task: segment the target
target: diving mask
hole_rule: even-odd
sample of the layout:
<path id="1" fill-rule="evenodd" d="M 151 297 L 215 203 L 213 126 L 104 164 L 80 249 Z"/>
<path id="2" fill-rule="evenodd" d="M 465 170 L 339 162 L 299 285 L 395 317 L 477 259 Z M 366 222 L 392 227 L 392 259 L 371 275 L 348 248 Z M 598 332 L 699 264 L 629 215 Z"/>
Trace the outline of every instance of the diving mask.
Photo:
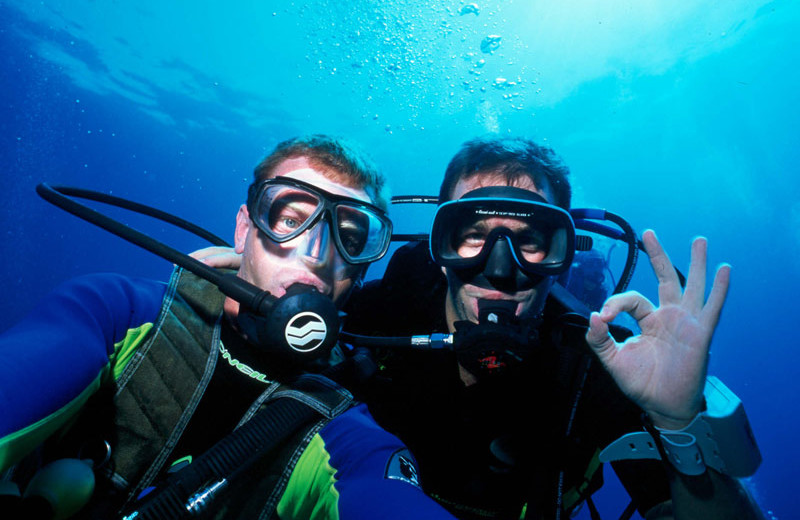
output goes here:
<path id="1" fill-rule="evenodd" d="M 438 265 L 456 270 L 469 270 L 482 271 L 490 261 L 497 246 L 509 251 L 514 263 L 526 275 L 536 277 L 557 275 L 567 270 L 572 262 L 575 249 L 575 228 L 570 213 L 547 202 L 534 191 L 508 186 L 492 186 L 477 189 L 467 193 L 460 199 L 449 201 L 438 207 L 430 235 L 430 249 L 432 257 Z"/>
<path id="2" fill-rule="evenodd" d="M 385 212 L 376 206 L 357 199 L 331 193 L 299 180 L 280 176 L 259 182 L 250 187 L 247 205 L 250 217 L 258 229 L 278 244 L 294 239 L 310 229 L 319 235 L 317 242 L 322 241 L 323 246 L 329 230 L 315 229 L 315 225 L 321 220 L 326 220 L 335 245 L 342 258 L 350 265 L 366 264 L 377 260 L 385 254 L 390 242 L 392 225 Z"/>

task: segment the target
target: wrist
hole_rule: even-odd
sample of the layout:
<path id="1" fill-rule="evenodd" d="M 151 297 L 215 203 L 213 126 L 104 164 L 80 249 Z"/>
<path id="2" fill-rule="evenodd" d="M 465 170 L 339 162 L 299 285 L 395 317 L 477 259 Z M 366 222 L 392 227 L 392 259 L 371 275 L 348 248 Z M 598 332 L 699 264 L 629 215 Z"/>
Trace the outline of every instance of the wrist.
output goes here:
<path id="1" fill-rule="evenodd" d="M 643 409 L 655 427 L 665 430 L 681 430 L 687 427 L 700 414 L 707 410 L 705 395 L 705 389 L 687 403 L 684 403 L 680 406 L 674 408 L 670 413 L 644 408 Z M 706 387 L 711 379 L 706 378 Z"/>
<path id="2" fill-rule="evenodd" d="M 703 410 L 701 409 L 696 412 L 687 419 L 670 417 L 656 412 L 646 411 L 645 412 L 650 419 L 653 425 L 660 430 L 664 430 L 677 431 L 682 430 L 690 425 Z"/>
<path id="3" fill-rule="evenodd" d="M 670 463 L 678 472 L 688 475 L 700 475 L 710 466 L 721 473 L 736 477 L 749 476 L 753 474 L 761 462 L 761 457 L 740 400 L 716 378 L 708 377 L 705 390 L 707 409 L 696 416 L 681 428 L 673 429 L 656 426 L 655 422 L 646 426 L 647 431 L 628 434 L 614 442 L 600 453 L 601 462 L 625 459 L 660 459 Z M 663 421 L 663 416 L 660 424 L 679 424 L 683 421 Z"/>

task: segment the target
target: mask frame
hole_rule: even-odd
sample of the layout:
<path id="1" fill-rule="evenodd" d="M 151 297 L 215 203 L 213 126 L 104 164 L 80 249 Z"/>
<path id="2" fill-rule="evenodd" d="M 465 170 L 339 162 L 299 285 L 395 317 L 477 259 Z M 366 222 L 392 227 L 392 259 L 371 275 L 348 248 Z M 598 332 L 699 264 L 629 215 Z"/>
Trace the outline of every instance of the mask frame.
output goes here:
<path id="1" fill-rule="evenodd" d="M 432 258 L 440 266 L 466 272 L 482 272 L 489 265 L 502 238 L 508 245 L 511 259 L 522 272 L 533 278 L 558 275 L 570 268 L 575 250 L 575 226 L 569 213 L 561 208 L 547 203 L 541 196 L 529 190 L 507 186 L 491 186 L 477 189 L 467 193 L 461 198 L 443 203 L 437 209 L 429 236 L 429 245 Z M 466 240 L 483 241 L 482 247 L 476 255 L 464 256 L 454 249 Z M 494 219 L 525 225 L 523 233 L 501 226 L 479 231 L 482 222 L 488 222 Z M 525 258 L 531 254 L 524 249 L 533 247 L 533 240 L 539 240 L 546 249 L 546 256 L 537 262 Z M 470 235 L 476 235 L 475 239 L 459 237 L 464 229 L 469 229 Z M 476 230 L 471 228 L 474 221 Z"/>
<path id="2" fill-rule="evenodd" d="M 276 243 L 284 243 L 293 239 L 314 228 L 321 221 L 326 221 L 331 235 L 339 253 L 348 264 L 355 265 L 368 264 L 382 257 L 388 249 L 392 233 L 392 224 L 385 211 L 374 205 L 358 199 L 331 193 L 306 182 L 288 177 L 279 176 L 251 185 L 248 191 L 247 207 L 251 220 L 259 230 Z M 266 201 L 265 197 L 272 193 L 272 188 L 287 187 L 309 196 L 316 205 L 311 213 L 304 215 L 304 220 L 292 230 L 282 233 L 276 231 L 270 223 L 271 212 L 273 201 Z M 368 224 L 364 241 L 365 254 L 355 255 L 349 250 L 342 237 L 347 221 L 343 222 L 340 213 L 340 208 L 344 208 L 355 214 L 363 216 Z M 373 230 L 372 224 L 378 224 L 378 228 Z"/>

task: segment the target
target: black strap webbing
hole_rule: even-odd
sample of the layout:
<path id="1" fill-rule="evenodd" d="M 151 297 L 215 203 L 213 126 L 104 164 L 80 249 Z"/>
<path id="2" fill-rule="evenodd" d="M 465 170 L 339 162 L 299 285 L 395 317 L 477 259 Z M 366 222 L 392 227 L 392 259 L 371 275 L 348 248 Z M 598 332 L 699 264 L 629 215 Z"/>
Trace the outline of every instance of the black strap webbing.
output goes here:
<path id="1" fill-rule="evenodd" d="M 602 520 L 600 515 L 591 497 L 587 497 L 586 502 L 589 509 L 591 520 Z"/>
<path id="2" fill-rule="evenodd" d="M 623 512 L 619 519 L 620 520 L 630 520 L 636 511 L 636 503 L 632 500 Z"/>
<path id="3" fill-rule="evenodd" d="M 320 413 L 302 402 L 291 398 L 283 397 L 271 402 L 250 420 L 218 442 L 189 465 L 169 476 L 165 484 L 147 495 L 124 518 L 135 518 L 139 520 L 165 520 L 185 517 L 191 515 L 186 506 L 190 498 L 204 486 L 225 480 L 229 482 L 240 473 L 292 436 L 302 427 L 321 417 Z"/>

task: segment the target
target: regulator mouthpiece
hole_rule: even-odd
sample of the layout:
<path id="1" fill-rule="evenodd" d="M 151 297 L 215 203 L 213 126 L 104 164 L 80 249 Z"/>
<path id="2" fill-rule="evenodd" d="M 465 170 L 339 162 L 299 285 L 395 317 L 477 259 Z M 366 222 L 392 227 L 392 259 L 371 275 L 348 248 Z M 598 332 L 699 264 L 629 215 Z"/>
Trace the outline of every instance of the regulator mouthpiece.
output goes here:
<path id="1" fill-rule="evenodd" d="M 304 364 L 328 355 L 336 342 L 340 326 L 338 310 L 330 298 L 318 292 L 314 287 L 298 283 L 289 287 L 285 295 L 279 298 L 268 296 L 260 301 L 257 312 L 248 307 L 243 307 L 238 318 L 239 325 L 249 341 L 261 349 L 284 358 L 293 363 Z"/>
<path id="2" fill-rule="evenodd" d="M 479 324 L 466 321 L 455 322 L 454 347 L 459 364 L 479 379 L 501 375 L 521 364 L 531 351 L 531 337 L 519 324 L 515 314 L 517 302 L 498 300 L 478 300 Z"/>

